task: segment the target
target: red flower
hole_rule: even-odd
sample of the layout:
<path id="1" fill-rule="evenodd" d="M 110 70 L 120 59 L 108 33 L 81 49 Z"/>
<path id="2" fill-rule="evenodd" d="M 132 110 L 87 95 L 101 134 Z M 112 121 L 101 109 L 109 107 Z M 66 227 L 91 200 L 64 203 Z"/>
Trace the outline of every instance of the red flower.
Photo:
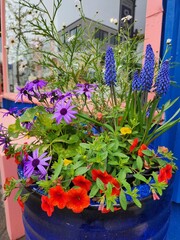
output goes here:
<path id="1" fill-rule="evenodd" d="M 54 206 L 52 204 L 51 200 L 46 196 L 42 196 L 41 199 L 41 207 L 43 211 L 47 212 L 47 215 L 50 217 L 52 214 L 54 210 Z"/>
<path id="2" fill-rule="evenodd" d="M 169 164 L 168 163 L 165 167 L 166 177 L 167 175 L 167 180 L 170 180 L 172 177 L 172 166 Z"/>
<path id="3" fill-rule="evenodd" d="M 144 154 L 143 155 L 142 151 L 147 149 L 147 146 L 144 144 L 142 144 L 138 151 L 138 156 L 142 157 Z"/>
<path id="4" fill-rule="evenodd" d="M 131 146 L 130 147 L 130 152 L 132 152 L 137 145 L 138 143 L 138 138 L 135 138 L 133 141 Z"/>
<path id="5" fill-rule="evenodd" d="M 21 198 L 20 195 L 17 200 L 22 210 L 23 212 L 24 210 L 24 203 Z"/>
<path id="6" fill-rule="evenodd" d="M 93 169 L 92 172 L 92 178 L 95 182 L 98 177 L 104 184 L 106 184 L 112 180 L 112 176 L 110 175 L 105 171 L 103 172 L 100 170 Z"/>
<path id="7" fill-rule="evenodd" d="M 105 207 L 100 211 L 103 213 L 109 213 L 111 210 L 108 209 L 108 211 Z M 121 208 L 114 207 L 114 211 L 117 211 L 121 209 Z"/>
<path id="8" fill-rule="evenodd" d="M 117 179 L 116 179 L 112 177 L 112 180 L 109 182 L 115 186 L 112 188 L 112 195 L 114 195 L 119 196 L 120 192 L 120 184 Z"/>
<path id="9" fill-rule="evenodd" d="M 15 159 L 15 163 L 18 164 L 22 163 L 21 162 L 20 155 L 21 157 L 21 152 L 18 152 L 14 154 Z"/>
<path id="10" fill-rule="evenodd" d="M 169 164 L 167 164 L 164 168 L 160 169 L 160 172 L 158 176 L 158 180 L 159 182 L 163 182 L 167 183 L 169 179 L 170 180 L 172 176 L 172 166 Z"/>
<path id="11" fill-rule="evenodd" d="M 92 183 L 87 179 L 83 176 L 78 176 L 76 177 L 72 180 L 73 184 L 82 188 L 86 190 L 87 191 L 89 191 L 91 187 Z"/>
<path id="12" fill-rule="evenodd" d="M 85 189 L 81 188 L 73 188 L 75 189 L 70 189 L 68 192 L 68 198 L 67 202 L 66 207 L 70 209 L 75 213 L 79 213 L 83 211 L 83 210 L 85 210 L 83 209 L 88 207 L 90 203 L 90 199 L 88 195 L 87 196 L 87 191 Z"/>
<path id="13" fill-rule="evenodd" d="M 8 153 L 9 151 L 10 150 L 6 149 L 5 148 L 4 153 L 6 157 L 6 159 L 10 159 L 11 155 L 12 154 Z"/>
<path id="14" fill-rule="evenodd" d="M 9 185 L 10 187 L 11 181 L 15 178 L 13 177 L 7 177 L 4 184 L 4 189 L 5 191 L 8 190 Z"/>
<path id="15" fill-rule="evenodd" d="M 49 193 L 51 202 L 53 206 L 57 206 L 59 209 L 63 209 L 66 205 L 67 201 L 67 194 L 63 189 L 61 186 L 58 186 L 50 188 Z"/>

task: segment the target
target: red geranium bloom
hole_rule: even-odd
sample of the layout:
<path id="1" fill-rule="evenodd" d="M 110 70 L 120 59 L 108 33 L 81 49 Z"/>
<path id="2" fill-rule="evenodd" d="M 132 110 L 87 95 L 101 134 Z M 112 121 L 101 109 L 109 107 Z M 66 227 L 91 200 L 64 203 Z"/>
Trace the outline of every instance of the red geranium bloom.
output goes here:
<path id="1" fill-rule="evenodd" d="M 142 151 L 147 149 L 147 146 L 144 144 L 142 144 L 138 151 L 138 156 L 142 157 L 144 154 L 143 155 Z"/>
<path id="2" fill-rule="evenodd" d="M 90 203 L 90 199 L 88 195 L 86 190 L 82 188 L 73 188 L 68 191 L 68 198 L 67 202 L 66 207 L 70 209 L 75 213 L 79 213 L 83 211 L 84 209 L 88 207 Z"/>
<path id="3" fill-rule="evenodd" d="M 105 171 L 103 172 L 100 170 L 93 169 L 92 172 L 92 178 L 95 182 L 98 177 L 104 184 L 106 184 L 112 180 L 112 176 L 110 175 Z"/>
<path id="4" fill-rule="evenodd" d="M 132 152 L 137 145 L 138 143 L 138 138 L 135 138 L 132 143 L 130 147 L 130 152 Z"/>
<path id="5" fill-rule="evenodd" d="M 92 184 L 91 181 L 90 181 L 83 176 L 78 176 L 76 177 L 72 180 L 73 184 L 82 188 L 86 190 L 87 191 L 89 191 L 91 187 Z"/>
<path id="6" fill-rule="evenodd" d="M 21 198 L 20 195 L 17 200 L 22 210 L 23 212 L 24 210 L 24 203 Z"/>
<path id="7" fill-rule="evenodd" d="M 41 199 L 41 207 L 43 211 L 47 212 L 47 215 L 50 217 L 52 214 L 54 210 L 54 206 L 52 204 L 51 200 L 46 196 L 42 196 Z"/>
<path id="8" fill-rule="evenodd" d="M 58 186 L 50 188 L 49 192 L 51 203 L 54 205 L 52 206 L 56 206 L 61 209 L 62 209 L 66 206 L 67 200 L 67 194 L 63 189 L 62 187 L 58 185 Z"/>

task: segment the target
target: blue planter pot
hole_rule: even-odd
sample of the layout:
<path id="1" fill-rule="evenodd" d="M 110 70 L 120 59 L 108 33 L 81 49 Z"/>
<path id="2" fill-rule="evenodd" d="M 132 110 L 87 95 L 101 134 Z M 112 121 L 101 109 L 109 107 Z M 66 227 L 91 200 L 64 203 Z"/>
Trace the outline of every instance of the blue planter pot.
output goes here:
<path id="1" fill-rule="evenodd" d="M 168 228 L 171 205 L 172 185 L 170 185 L 166 190 L 160 200 L 154 201 L 151 196 L 147 197 L 142 200 L 142 208 L 138 208 L 133 204 L 129 204 L 127 211 L 120 210 L 113 213 L 112 212 L 105 214 L 100 213 L 97 206 L 91 206 L 83 211 L 82 213 L 76 214 L 67 209 L 60 210 L 56 208 L 52 216 L 48 217 L 46 213 L 41 210 L 41 206 L 40 194 L 36 193 L 32 194 L 25 204 L 25 208 L 23 216 L 23 220 L 25 228 L 26 240 L 96 240 L 102 239 L 107 240 L 162 240 L 166 238 L 166 233 Z"/>

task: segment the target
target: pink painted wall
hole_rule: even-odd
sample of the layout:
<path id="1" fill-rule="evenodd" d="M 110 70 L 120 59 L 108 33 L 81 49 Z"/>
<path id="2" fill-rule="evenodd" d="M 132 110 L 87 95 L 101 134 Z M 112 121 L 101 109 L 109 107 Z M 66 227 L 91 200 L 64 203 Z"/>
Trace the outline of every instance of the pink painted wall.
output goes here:
<path id="1" fill-rule="evenodd" d="M 16 191 L 14 191 L 12 195 L 4 202 L 5 210 L 6 222 L 7 230 L 10 240 L 15 240 L 23 236 L 24 236 L 24 229 L 22 221 L 22 213 L 21 209 L 19 205 L 15 200 L 14 202 L 14 197 L 16 193 Z M 7 177 L 11 177 L 12 176 L 16 178 L 17 178 L 17 165 L 14 160 L 13 158 L 7 159 L 2 150 L 2 147 L 0 147 L 0 166 L 1 178 L 2 186 L 3 186 Z M 3 114 L 8 111 L 4 109 L 0 109 L 0 125 L 2 122 L 4 126 L 8 128 L 9 124 L 13 124 L 14 123 L 14 119 L 12 116 L 4 117 L 3 118 Z"/>
<path id="2" fill-rule="evenodd" d="M 147 44 L 151 44 L 152 47 L 155 53 L 156 58 L 157 60 L 159 59 L 161 40 L 162 23 L 163 11 L 162 0 L 147 0 L 146 20 L 145 33 L 145 37 L 144 48 L 145 48 Z"/>

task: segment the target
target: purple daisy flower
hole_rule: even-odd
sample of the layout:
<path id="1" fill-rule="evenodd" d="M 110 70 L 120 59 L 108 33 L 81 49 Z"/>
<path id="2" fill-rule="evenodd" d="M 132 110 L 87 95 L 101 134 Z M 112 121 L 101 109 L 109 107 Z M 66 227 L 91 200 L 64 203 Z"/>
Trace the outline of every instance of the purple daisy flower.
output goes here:
<path id="1" fill-rule="evenodd" d="M 16 116 L 16 113 L 18 109 L 17 107 L 12 107 L 14 108 L 10 108 L 8 112 L 7 110 L 7 112 L 3 114 L 3 118 L 4 117 L 9 115 Z"/>
<path id="2" fill-rule="evenodd" d="M 22 103 L 23 101 L 23 97 L 25 96 L 26 97 L 31 101 L 32 100 L 32 96 L 29 92 L 28 85 L 26 84 L 23 88 L 17 87 L 17 89 L 19 92 L 16 98 L 15 102 L 17 102 L 20 97 L 21 101 Z"/>
<path id="3" fill-rule="evenodd" d="M 33 122 L 22 122 L 22 126 L 25 127 L 29 132 L 31 130 L 33 126 Z"/>
<path id="4" fill-rule="evenodd" d="M 90 84 L 88 83 L 82 84 L 78 83 L 80 84 L 75 85 L 79 88 L 75 90 L 76 93 L 80 95 L 84 94 L 89 100 L 91 97 L 92 92 L 94 92 L 97 87 L 97 85 L 95 84 Z"/>
<path id="5" fill-rule="evenodd" d="M 28 178 L 32 176 L 32 174 L 41 176 L 40 177 L 40 178 L 44 177 L 47 173 L 47 170 L 44 168 L 50 165 L 46 162 L 50 160 L 51 160 L 52 157 L 45 157 L 47 154 L 47 152 L 43 153 L 40 157 L 39 154 L 39 150 L 37 149 L 33 151 L 32 156 L 28 155 L 27 160 L 24 161 L 24 166 L 23 168 L 24 176 Z"/>
<path id="6" fill-rule="evenodd" d="M 59 95 L 60 97 L 62 93 L 59 89 L 54 89 L 56 90 L 53 90 L 50 92 L 48 94 L 50 98 L 50 103 L 52 104 L 59 99 Z"/>
<path id="7" fill-rule="evenodd" d="M 42 88 L 46 86 L 48 83 L 48 82 L 42 79 L 36 79 L 32 81 L 27 83 L 27 87 L 29 91 L 37 90 Z"/>
<path id="8" fill-rule="evenodd" d="M 3 150 L 7 149 L 10 145 L 10 140 L 7 136 L 3 135 L 0 134 L 0 147 L 1 145 Z"/>
<path id="9" fill-rule="evenodd" d="M 71 101 L 70 99 L 67 103 L 63 101 L 61 103 L 57 103 L 55 108 L 55 112 L 53 118 L 55 118 L 58 125 L 60 123 L 63 118 L 68 125 L 72 120 L 73 118 L 77 118 L 73 115 L 77 113 L 77 111 L 71 110 L 76 106 L 71 105 Z"/>

